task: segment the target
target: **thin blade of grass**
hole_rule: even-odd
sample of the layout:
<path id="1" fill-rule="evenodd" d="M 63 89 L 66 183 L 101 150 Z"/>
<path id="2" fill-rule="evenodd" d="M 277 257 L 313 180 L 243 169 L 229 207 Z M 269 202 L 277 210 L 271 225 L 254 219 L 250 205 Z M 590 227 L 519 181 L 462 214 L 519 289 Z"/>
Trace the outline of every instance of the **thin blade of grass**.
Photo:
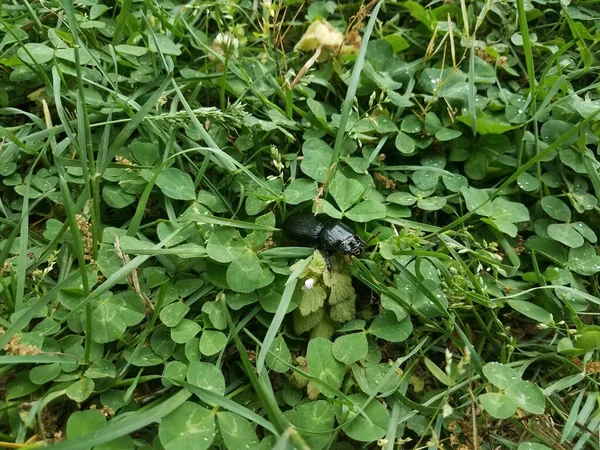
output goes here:
<path id="1" fill-rule="evenodd" d="M 205 247 L 198 245 L 194 247 L 179 246 L 166 249 L 138 248 L 133 247 L 133 248 L 122 245 L 121 249 L 124 253 L 138 255 L 149 255 L 153 256 L 166 255 L 171 255 L 178 256 L 181 258 L 201 258 L 206 256 L 207 254 Z"/>
<path id="2" fill-rule="evenodd" d="M 289 427 L 291 428 L 286 429 L 283 434 L 279 436 L 274 447 L 273 446 L 273 450 L 289 450 L 290 448 L 290 438 L 292 431 L 293 433 L 293 428 Z"/>
<path id="3" fill-rule="evenodd" d="M 366 420 L 370 420 L 364 412 L 364 408 L 361 408 L 358 404 L 354 402 L 343 392 L 317 377 L 306 372 L 284 360 L 270 350 L 266 353 L 268 353 L 289 369 L 307 380 L 312 382 L 317 386 L 334 393 L 336 397 L 338 397 L 349 405 L 358 409 L 358 413 L 363 416 Z M 265 368 L 261 374 L 260 381 L 264 381 L 270 385 L 270 381 Z M 252 333 L 246 329 L 243 331 L 255 342 L 260 346 L 260 341 Z M 335 429 L 341 428 L 340 426 Z"/>
<path id="4" fill-rule="evenodd" d="M 127 230 L 127 235 L 132 237 L 136 235 L 146 212 L 146 206 L 150 198 L 154 186 L 163 169 L 174 159 L 179 155 L 189 152 L 196 151 L 193 149 L 183 151 L 171 156 L 163 161 L 163 162 L 156 170 L 144 189 L 137 205 L 136 210 Z"/>
<path id="5" fill-rule="evenodd" d="M 62 288 L 80 277 L 80 273 L 74 272 L 57 285 L 56 285 L 47 293 L 37 300 L 22 313 L 18 317 L 0 338 L 0 348 L 2 348 L 9 342 L 11 338 L 28 324 L 38 313 L 42 308 L 54 300 Z"/>
<path id="6" fill-rule="evenodd" d="M 225 312 L 233 339 L 241 358 L 243 367 L 251 382 L 269 417 L 272 421 L 277 429 L 279 435 L 289 426 L 289 423 L 275 402 L 273 393 L 266 390 L 264 384 L 259 379 L 247 356 L 247 352 L 240 338 L 228 312 L 225 304 L 221 303 L 222 307 Z"/>
<path id="7" fill-rule="evenodd" d="M 209 224 L 223 226 L 231 227 L 250 230 L 269 231 L 276 231 L 280 230 L 277 228 L 259 224 L 236 220 L 206 215 L 201 215 L 203 216 L 193 218 L 195 221 L 199 223 Z"/>
<path id="8" fill-rule="evenodd" d="M 33 172 L 40 158 L 39 154 L 26 177 L 26 193 L 23 198 L 23 206 L 20 221 L 20 231 L 19 252 L 17 272 L 17 283 L 15 297 L 15 311 L 21 311 L 25 301 L 24 297 L 25 293 L 26 270 L 28 266 L 28 260 L 27 249 L 29 242 L 29 194 Z"/>
<path id="9" fill-rule="evenodd" d="M 65 179 L 62 166 L 58 166 L 59 170 L 59 182 L 63 196 L 65 211 L 71 232 L 74 239 L 74 243 L 73 247 L 76 255 L 82 280 L 83 293 L 87 297 L 90 293 L 90 288 L 87 274 L 87 270 L 83 240 L 82 234 L 78 224 L 73 202 L 70 192 Z M 91 351 L 92 339 L 91 341 L 93 323 L 92 322 L 92 313 L 90 305 L 87 304 L 85 314 L 85 346 L 84 361 L 88 363 Z"/>
<path id="10" fill-rule="evenodd" d="M 595 195 L 600 203 L 600 176 L 598 173 L 598 168 L 594 167 L 594 163 L 598 164 L 595 159 L 586 152 L 582 154 L 582 160 L 584 164 L 587 173 L 593 186 Z"/>
<path id="11" fill-rule="evenodd" d="M 312 257 L 308 257 L 300 263 L 295 271 L 291 273 L 286 283 L 283 295 L 267 332 L 261 346 L 257 360 L 257 368 L 258 374 L 262 372 L 267 354 L 282 324 L 286 314 L 298 280 L 298 276 L 308 265 L 312 259 Z"/>
<path id="12" fill-rule="evenodd" d="M 39 354 L 41 355 L 0 355 L 0 365 L 17 364 L 47 364 L 57 362 L 61 363 L 78 364 L 77 358 L 73 356 L 69 355 Z"/>
<path id="13" fill-rule="evenodd" d="M 282 296 L 275 314 L 265 336 L 257 358 L 257 370 L 260 374 L 263 369 L 266 357 L 286 315 L 290 303 L 297 284 L 298 279 L 293 272 L 288 279 Z M 306 261 L 310 261 L 309 257 Z"/>
<path id="14" fill-rule="evenodd" d="M 21 150 L 25 153 L 33 156 L 37 156 L 37 152 L 32 148 L 28 146 L 16 135 L 9 130 L 1 126 L 0 127 L 0 137 L 5 138 L 9 141 L 17 146 Z"/>
<path id="15" fill-rule="evenodd" d="M 537 121 L 546 111 L 550 103 L 562 85 L 566 81 L 566 77 L 563 75 L 558 78 L 553 84 L 546 94 L 546 95 L 540 106 L 532 117 L 528 121 Z"/>
<path id="16" fill-rule="evenodd" d="M 112 41 L 113 45 L 117 45 L 121 40 L 121 36 L 123 32 L 126 23 L 129 17 L 131 7 L 132 3 L 132 0 L 123 0 L 120 12 L 116 19 L 115 29 Z"/>
<path id="17" fill-rule="evenodd" d="M 275 399 L 273 391 L 269 391 L 257 374 L 249 360 L 247 351 L 242 342 L 237 331 L 225 302 L 221 299 L 219 302 L 222 310 L 227 320 L 228 325 L 242 363 L 243 368 L 262 404 L 265 409 L 270 420 L 277 430 L 278 434 L 281 435 L 288 429 L 292 440 L 298 449 L 311 450 L 280 409 Z"/>
<path id="18" fill-rule="evenodd" d="M 128 263 L 124 265 L 99 286 L 89 295 L 73 308 L 59 323 L 60 326 L 67 321 L 70 317 L 80 310 L 80 309 L 99 297 L 119 282 L 127 277 L 132 271 L 136 269 L 152 256 L 148 255 L 144 255 L 142 256 L 137 256 Z M 182 231 L 190 224 L 186 224 L 172 232 L 154 247 L 158 249 L 166 245 L 178 235 Z"/>
<path id="19" fill-rule="evenodd" d="M 269 422 L 249 409 L 225 397 L 214 392 L 191 384 L 180 380 L 165 378 L 169 381 L 186 389 L 194 394 L 205 403 L 217 405 L 224 409 L 228 410 L 241 416 L 259 425 L 272 433 L 277 434 L 275 427 Z"/>
<path id="20" fill-rule="evenodd" d="M 314 249 L 306 247 L 276 247 L 259 252 L 262 257 L 271 258 L 304 258 L 308 257 L 314 253 Z"/>
<path id="21" fill-rule="evenodd" d="M 79 159 L 81 163 L 85 185 L 90 191 L 93 198 L 94 194 L 91 188 L 91 179 L 95 169 L 94 153 L 92 145 L 92 136 L 88 113 L 87 105 L 80 54 L 81 43 L 78 30 L 78 23 L 75 16 L 73 0 L 63 0 L 63 4 L 67 17 L 68 26 L 73 38 L 75 45 L 73 46 L 77 84 L 77 122 L 79 145 L 77 146 Z M 100 239 L 98 225 L 92 227 L 92 245 L 94 248 Z M 96 216 L 96 209 L 92 207 L 91 214 L 91 220 L 93 224 L 99 224 L 100 218 Z M 86 318 L 86 324 L 91 327 L 91 315 Z M 85 355 L 89 356 L 89 345 Z"/>
<path id="22" fill-rule="evenodd" d="M 410 304 L 400 297 L 397 292 L 391 289 L 387 286 L 376 279 L 367 266 L 357 259 L 355 259 L 351 269 L 352 275 L 373 290 L 381 295 L 384 294 L 395 301 L 412 314 L 417 316 L 425 323 L 440 332 L 444 332 L 442 327 L 417 310 Z"/>
<path id="23" fill-rule="evenodd" d="M 102 165 L 98 165 L 97 170 L 101 176 L 108 166 L 108 164 L 131 135 L 137 128 L 144 118 L 156 104 L 169 84 L 171 83 L 171 75 L 169 74 L 151 96 L 143 105 L 139 110 L 123 128 L 115 138 L 109 148 L 108 148 L 106 161 L 102 161 Z"/>
<path id="24" fill-rule="evenodd" d="M 105 427 L 94 431 L 77 438 L 67 440 L 52 445 L 52 450 L 79 450 L 89 448 L 110 442 L 120 437 L 128 435 L 138 430 L 158 421 L 181 406 L 192 394 L 189 391 L 182 389 L 175 394 L 167 397 L 164 401 L 143 411 L 139 410 L 120 420 L 113 420 Z M 33 444 L 23 448 L 30 449 L 39 448 L 39 444 Z"/>
<path id="25" fill-rule="evenodd" d="M 68 222 L 65 222 L 59 231 L 53 239 L 45 247 L 40 256 L 37 260 L 35 265 L 36 267 L 46 261 L 48 257 L 61 240 L 64 234 L 69 228 Z M 74 206 L 74 211 L 81 211 L 83 208 L 89 197 L 89 193 L 87 189 L 84 189 L 81 193 L 77 201 Z M 2 261 L 1 257 L 0 261 Z"/>
<path id="26" fill-rule="evenodd" d="M 152 317 L 145 326 L 143 331 L 138 337 L 139 341 L 131 356 L 124 365 L 119 374 L 119 378 L 124 377 L 131 365 L 131 361 L 134 361 L 137 354 L 145 343 L 146 339 L 150 333 L 152 331 L 162 309 L 168 286 L 168 284 L 164 282 L 160 287 L 156 296 L 157 298 Z"/>
<path id="27" fill-rule="evenodd" d="M 531 41 L 526 13 L 525 9 L 524 0 L 517 0 L 517 5 L 519 24 L 523 45 L 523 50 L 525 55 L 527 72 L 529 85 L 530 111 L 534 117 L 537 112 L 537 106 L 536 102 L 537 92 L 537 84 L 535 76 L 535 71 L 533 53 L 533 47 Z M 538 124 L 536 120 L 532 122 L 535 139 L 535 154 L 539 154 L 538 129 Z M 539 159 L 535 164 L 536 168 L 536 175 L 538 183 L 542 184 L 541 175 L 541 167 Z M 539 194 L 543 196 L 541 189 Z"/>
<path id="28" fill-rule="evenodd" d="M 401 405 L 397 402 L 395 402 L 392 407 L 392 412 L 391 412 L 385 437 L 384 450 L 394 450 L 394 447 L 396 444 L 400 414 Z"/>
<path id="29" fill-rule="evenodd" d="M 477 115 L 475 105 L 475 95 L 477 90 L 475 86 L 475 57 L 474 38 L 470 40 L 469 67 L 468 90 L 468 111 L 471 118 L 471 128 L 474 136 L 477 132 Z"/>
<path id="30" fill-rule="evenodd" d="M 421 280 L 414 275 L 404 266 L 394 261 L 394 266 L 434 304 L 448 319 L 452 323 L 454 330 L 458 334 L 464 345 L 468 347 L 471 353 L 472 361 L 478 373 L 481 373 L 481 369 L 483 365 L 483 361 L 467 336 L 450 313 L 443 306 L 435 294 L 428 289 Z"/>
<path id="31" fill-rule="evenodd" d="M 342 107 L 340 121 L 336 137 L 331 161 L 329 165 L 330 167 L 337 164 L 340 156 L 344 139 L 346 125 L 351 112 L 359 82 L 361 73 L 365 63 L 365 58 L 369 41 L 377 20 L 378 13 L 385 0 L 380 0 L 374 7 L 364 32 L 361 43 L 354 65 L 345 98 Z"/>
<path id="32" fill-rule="evenodd" d="M 568 8 L 561 4 L 562 16 L 565 17 L 568 23 L 569 27 L 578 47 L 582 60 L 584 64 L 583 73 L 588 72 L 593 61 L 592 51 L 590 49 L 587 45 L 584 39 L 584 35 L 587 34 L 589 39 L 591 36 L 589 30 L 584 27 L 584 32 L 581 31 L 578 25 L 582 26 L 582 24 L 578 22 L 574 22 Z"/>
<path id="33" fill-rule="evenodd" d="M 545 388 L 543 392 L 545 396 L 549 396 L 554 393 L 559 392 L 572 386 L 579 383 L 585 379 L 586 375 L 582 373 L 577 373 L 577 374 L 564 378 L 560 379 L 556 382 Z"/>
<path id="34" fill-rule="evenodd" d="M 600 112 L 600 110 L 593 112 L 592 115 L 580 122 L 574 127 L 554 141 L 543 150 L 538 153 L 525 163 L 510 176 L 491 194 L 487 200 L 472 210 L 445 226 L 433 232 L 431 237 L 435 236 L 452 229 L 463 223 L 471 217 L 482 207 L 502 193 L 502 191 L 512 184 L 520 175 L 539 162 L 549 154 L 558 148 L 575 134 L 579 132 L 583 127 L 592 121 Z"/>
<path id="35" fill-rule="evenodd" d="M 242 164 L 220 149 L 212 147 L 194 147 L 194 149 L 207 157 L 211 156 L 205 153 L 212 153 L 216 155 L 218 160 L 223 168 L 233 174 L 237 173 L 236 168 L 243 172 L 259 186 L 271 194 L 274 198 L 278 198 L 279 194 L 274 191 L 271 186 L 262 179 L 258 177 Z M 189 142 L 197 143 L 187 138 Z M 182 139 L 187 139 L 182 135 Z"/>
<path id="36" fill-rule="evenodd" d="M 411 229 L 415 229 L 433 233 L 435 233 L 441 230 L 441 227 L 436 226 L 423 223 L 402 219 L 387 217 L 383 220 L 392 224 Z"/>
<path id="37" fill-rule="evenodd" d="M 591 438 L 597 439 L 598 433 L 598 426 L 600 423 L 600 411 L 597 411 L 593 417 L 587 425 L 586 431 L 579 439 L 576 444 L 571 450 L 580 450 L 586 448 L 585 445 Z M 593 430 L 593 433 L 588 432 L 587 430 Z"/>

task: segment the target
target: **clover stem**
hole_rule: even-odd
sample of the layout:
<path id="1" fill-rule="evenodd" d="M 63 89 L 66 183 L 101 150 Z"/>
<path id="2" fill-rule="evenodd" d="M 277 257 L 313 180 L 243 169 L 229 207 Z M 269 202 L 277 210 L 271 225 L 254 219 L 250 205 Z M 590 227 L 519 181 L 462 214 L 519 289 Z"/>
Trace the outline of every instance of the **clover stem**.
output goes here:
<path id="1" fill-rule="evenodd" d="M 293 90 L 299 81 L 314 64 L 320 56 L 322 49 L 322 44 L 315 50 L 315 52 L 312 57 L 306 62 L 290 85 L 290 89 Z"/>
<path id="2" fill-rule="evenodd" d="M 221 80 L 220 93 L 220 103 L 221 111 L 225 111 L 226 106 L 225 101 L 225 93 L 227 81 L 227 76 L 229 60 L 229 56 L 230 55 L 226 54 L 224 63 L 223 68 L 223 72 Z"/>

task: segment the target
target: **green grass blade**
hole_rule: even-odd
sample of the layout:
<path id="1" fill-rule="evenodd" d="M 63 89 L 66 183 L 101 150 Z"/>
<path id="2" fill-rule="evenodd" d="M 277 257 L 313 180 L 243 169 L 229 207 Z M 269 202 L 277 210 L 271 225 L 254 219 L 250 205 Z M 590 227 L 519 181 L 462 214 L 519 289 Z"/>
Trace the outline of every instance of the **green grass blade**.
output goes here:
<path id="1" fill-rule="evenodd" d="M 258 373 L 262 373 L 266 357 L 270 350 L 272 344 L 282 324 L 286 314 L 298 281 L 298 276 L 308 265 L 313 257 L 309 257 L 298 264 L 298 268 L 290 274 L 286 283 L 283 295 L 263 341 L 257 359 L 257 369 Z"/>
<path id="2" fill-rule="evenodd" d="M 297 284 L 298 279 L 295 274 L 291 274 L 287 282 L 278 307 L 266 334 L 258 355 L 257 362 L 257 370 L 260 374 L 264 367 L 266 357 L 286 315 L 290 303 Z"/>
<path id="3" fill-rule="evenodd" d="M 121 36 L 122 34 L 129 16 L 132 3 L 132 0 L 123 0 L 120 12 L 116 19 L 115 29 L 112 41 L 113 45 L 117 45 L 121 40 Z"/>
<path id="4" fill-rule="evenodd" d="M 396 444 L 400 414 L 401 405 L 397 402 L 395 402 L 392 407 L 392 409 L 385 437 L 384 450 L 394 450 L 394 447 Z"/>
<path id="5" fill-rule="evenodd" d="M 153 423 L 157 422 L 170 413 L 174 411 L 186 401 L 192 394 L 185 390 L 181 390 L 172 396 L 166 396 L 166 400 L 145 410 L 139 410 L 120 420 L 113 420 L 106 427 L 96 430 L 85 435 L 74 439 L 71 439 L 51 445 L 53 450 L 79 450 L 89 448 L 110 442 L 120 437 L 128 435 Z M 23 448 L 29 449 L 40 448 L 35 444 Z"/>
<path id="6" fill-rule="evenodd" d="M 195 217 L 195 221 L 199 223 L 210 224 L 237 228 L 250 230 L 267 231 L 278 231 L 278 228 L 268 226 L 254 223 L 230 219 L 207 215 L 204 215 L 200 217 Z"/>
<path id="7" fill-rule="evenodd" d="M 593 156 L 590 156 L 587 152 L 582 155 L 582 160 L 586 169 L 586 171 L 593 186 L 595 195 L 600 203 L 600 176 L 598 172 L 598 168 L 594 166 L 598 164 Z"/>
<path id="8" fill-rule="evenodd" d="M 592 115 L 580 122 L 566 133 L 561 136 L 525 163 L 503 182 L 489 197 L 489 199 L 456 220 L 432 233 L 435 236 L 452 229 L 463 223 L 471 217 L 482 207 L 491 201 L 499 195 L 519 177 L 523 173 L 536 164 L 552 152 L 568 141 L 570 137 L 578 133 L 586 125 L 592 121 L 600 112 L 598 109 Z"/>
<path id="9" fill-rule="evenodd" d="M 165 79 L 144 104 L 119 133 L 114 139 L 107 152 L 107 160 L 103 161 L 102 165 L 98 165 L 97 171 L 102 175 L 108 166 L 108 164 L 127 140 L 136 130 L 139 125 L 145 117 L 156 104 L 169 84 L 171 83 L 171 75 L 166 75 Z"/>
<path id="10" fill-rule="evenodd" d="M 549 396 L 554 393 L 559 392 L 563 390 L 578 384 L 585 379 L 586 375 L 582 373 L 579 373 L 574 375 L 561 379 L 547 387 L 543 391 L 545 396 Z"/>
<path id="11" fill-rule="evenodd" d="M 0 365 L 17 364 L 47 364 L 56 362 L 74 364 L 72 363 L 77 363 L 77 359 L 73 356 L 69 355 L 38 354 L 40 355 L 0 355 Z"/>
<path id="12" fill-rule="evenodd" d="M 276 247 L 259 252 L 261 256 L 267 258 L 304 258 L 308 257 L 314 253 L 314 251 L 312 248 L 304 247 Z"/>
<path id="13" fill-rule="evenodd" d="M 73 315 L 91 302 L 99 297 L 122 280 L 129 274 L 150 258 L 150 255 L 145 255 L 141 256 L 137 256 L 118 270 L 99 286 L 89 295 L 76 306 L 63 318 L 59 324 L 63 324 Z M 182 231 L 190 224 L 187 224 L 180 227 L 171 233 L 164 239 L 153 247 L 154 248 L 158 249 L 166 245 L 178 235 Z"/>
<path id="14" fill-rule="evenodd" d="M 533 48 L 530 35 L 525 7 L 524 0 L 517 0 L 517 4 L 519 24 L 523 45 L 523 50 L 525 54 L 528 81 L 529 83 L 529 96 L 531 100 L 530 106 L 530 110 L 533 116 L 535 116 L 537 111 L 536 99 L 537 97 L 537 84 L 535 76 L 535 72 L 533 52 Z M 535 150 L 536 156 L 539 152 L 538 133 L 538 125 L 537 121 L 533 121 L 533 126 L 535 138 Z M 541 175 L 541 168 L 540 161 L 536 161 L 536 175 L 539 183 L 542 184 Z M 543 195 L 541 190 L 539 195 Z"/>
<path id="15" fill-rule="evenodd" d="M 61 168 L 59 165 L 59 181 L 63 197 L 67 219 L 72 234 L 74 239 L 74 248 L 77 258 L 82 281 L 83 292 L 86 297 L 90 295 L 90 288 L 87 274 L 87 270 L 83 237 L 79 228 L 72 198 Z M 91 338 L 92 334 L 92 313 L 90 305 L 87 305 L 85 315 L 85 332 L 86 336 L 84 361 L 87 363 L 89 360 L 92 342 Z"/>
<path id="16" fill-rule="evenodd" d="M 266 388 L 265 383 L 258 377 L 254 368 L 249 360 L 247 351 L 241 340 L 224 301 L 221 299 L 219 302 L 227 320 L 233 339 L 238 351 L 244 370 L 253 386 L 255 391 L 267 413 L 270 420 L 280 435 L 289 430 L 290 435 L 293 442 L 299 449 L 310 450 L 303 439 L 289 421 L 280 409 L 275 399 L 274 393 Z"/>
<path id="17" fill-rule="evenodd" d="M 366 54 L 369 41 L 374 28 L 377 21 L 377 17 L 380 9 L 385 0 L 380 0 L 373 9 L 363 35 L 361 43 L 354 65 L 345 98 L 342 107 L 340 121 L 335 141 L 330 167 L 336 165 L 338 162 L 344 140 L 346 124 L 350 115 L 355 98 L 361 73 L 364 67 Z"/>
<path id="18" fill-rule="evenodd" d="M 470 49 L 469 54 L 469 61 L 468 96 L 468 109 L 469 115 L 471 119 L 471 128 L 474 136 L 477 132 L 477 114 L 475 106 L 475 98 L 477 90 L 475 86 L 475 59 L 474 36 L 469 41 L 469 45 Z"/>
<path id="19" fill-rule="evenodd" d="M 171 382 L 184 388 L 196 395 L 202 401 L 209 404 L 213 404 L 237 414 L 253 422 L 274 434 L 277 434 L 275 427 L 269 422 L 249 409 L 225 397 L 214 392 L 195 385 L 179 380 L 166 378 Z"/>
<path id="20" fill-rule="evenodd" d="M 27 176 L 26 183 L 27 192 L 23 199 L 23 207 L 20 222 L 20 229 L 19 252 L 17 274 L 17 288 L 15 294 L 15 310 L 18 311 L 22 309 L 25 301 L 24 297 L 25 293 L 26 270 L 29 264 L 28 259 L 27 250 L 29 242 L 29 194 L 33 172 L 40 157 L 39 155 L 35 162 L 32 166 Z"/>
<path id="21" fill-rule="evenodd" d="M 18 317 L 0 338 L 0 348 L 5 346 L 13 336 L 26 326 L 38 313 L 42 308 L 54 300 L 58 294 L 59 290 L 73 281 L 74 281 L 81 275 L 77 272 L 75 272 L 56 285 L 47 293 L 38 299 L 22 313 Z"/>

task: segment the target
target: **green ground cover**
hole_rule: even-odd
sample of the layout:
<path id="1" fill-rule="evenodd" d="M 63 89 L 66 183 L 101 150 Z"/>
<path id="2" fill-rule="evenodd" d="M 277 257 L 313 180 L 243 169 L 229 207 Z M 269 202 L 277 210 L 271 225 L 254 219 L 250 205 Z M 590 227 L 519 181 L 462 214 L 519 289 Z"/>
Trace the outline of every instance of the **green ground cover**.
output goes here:
<path id="1" fill-rule="evenodd" d="M 279 1 L 7 0 L 0 2 L 0 380 L 0 447 L 110 450 L 289 449 L 582 449 L 599 447 L 598 352 L 600 345 L 598 274 L 600 93 L 600 6 L 596 0 L 480 0 L 346 2 L 285 0 Z M 330 271 L 321 252 L 286 239 L 280 231 L 284 220 L 296 211 L 310 211 L 347 223 L 368 245 L 357 259 L 334 254 Z"/>

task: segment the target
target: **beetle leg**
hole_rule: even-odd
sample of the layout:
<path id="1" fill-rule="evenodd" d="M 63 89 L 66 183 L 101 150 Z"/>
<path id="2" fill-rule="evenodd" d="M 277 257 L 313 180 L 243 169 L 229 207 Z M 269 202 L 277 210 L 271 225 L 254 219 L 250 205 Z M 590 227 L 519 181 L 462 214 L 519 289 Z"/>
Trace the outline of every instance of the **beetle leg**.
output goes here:
<path id="1" fill-rule="evenodd" d="M 330 253 L 326 251 L 325 252 L 324 251 L 325 255 L 326 266 L 329 272 L 332 272 L 332 264 L 330 258 Z"/>

